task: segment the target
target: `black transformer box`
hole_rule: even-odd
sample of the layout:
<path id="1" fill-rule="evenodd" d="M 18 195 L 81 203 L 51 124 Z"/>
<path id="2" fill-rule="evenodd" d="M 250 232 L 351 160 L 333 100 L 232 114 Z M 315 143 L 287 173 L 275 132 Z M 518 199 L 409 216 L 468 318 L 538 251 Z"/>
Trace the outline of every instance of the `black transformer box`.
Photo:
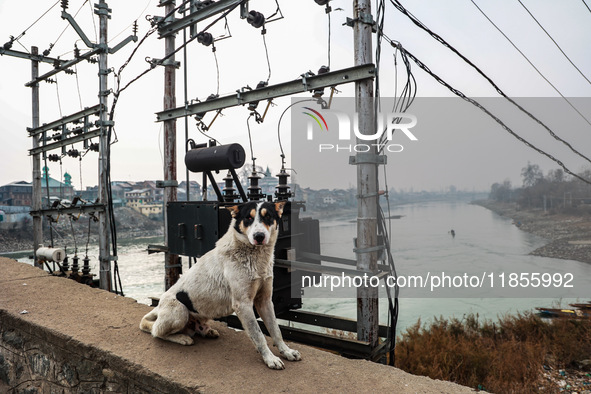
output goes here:
<path id="1" fill-rule="evenodd" d="M 224 208 L 237 204 L 214 201 L 188 201 L 167 203 L 167 214 L 168 246 L 170 253 L 198 258 L 214 248 L 216 241 L 225 234 L 229 227 L 232 218 L 230 212 Z M 307 218 L 301 219 L 299 213 L 304 204 L 287 201 L 279 224 L 279 234 L 275 249 L 275 258 L 285 260 L 295 259 L 302 262 L 320 263 L 304 258 L 297 257 L 302 252 L 320 254 L 319 220 Z M 273 301 L 277 315 L 290 310 L 301 308 L 302 276 L 319 276 L 315 273 L 302 271 L 293 271 L 286 268 L 274 266 Z"/>

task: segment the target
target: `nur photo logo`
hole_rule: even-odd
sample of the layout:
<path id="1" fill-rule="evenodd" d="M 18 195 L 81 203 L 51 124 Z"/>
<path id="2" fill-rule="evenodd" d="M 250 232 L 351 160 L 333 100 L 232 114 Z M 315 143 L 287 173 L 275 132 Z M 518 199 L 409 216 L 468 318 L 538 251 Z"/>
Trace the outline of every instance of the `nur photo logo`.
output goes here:
<path id="1" fill-rule="evenodd" d="M 402 144 L 392 142 L 396 130 L 400 132 L 410 141 L 418 141 L 418 138 L 409 130 L 417 125 L 417 116 L 406 113 L 377 113 L 377 130 L 372 134 L 360 133 L 358 120 L 359 113 L 350 113 L 333 109 L 318 111 L 308 107 L 302 107 L 302 114 L 306 116 L 306 140 L 311 141 L 322 139 L 318 144 L 318 152 L 357 152 L 361 153 L 370 151 L 372 146 L 376 146 L 380 150 L 385 150 L 392 153 L 401 153 L 404 149 Z M 315 137 L 315 130 L 319 130 L 322 134 L 322 138 Z M 331 131 L 327 134 L 330 123 Z M 336 122 L 336 133 L 333 126 Z M 357 143 L 346 143 L 353 140 Z M 326 135 L 330 136 L 328 142 Z"/>

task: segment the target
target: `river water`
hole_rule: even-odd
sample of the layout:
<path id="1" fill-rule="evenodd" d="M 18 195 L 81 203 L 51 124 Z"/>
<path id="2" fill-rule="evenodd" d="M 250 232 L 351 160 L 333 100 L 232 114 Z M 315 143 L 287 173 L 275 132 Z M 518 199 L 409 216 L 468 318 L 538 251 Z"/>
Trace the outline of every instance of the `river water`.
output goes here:
<path id="1" fill-rule="evenodd" d="M 544 239 L 521 231 L 506 218 L 501 217 L 482 207 L 462 202 L 429 202 L 393 207 L 391 214 L 402 216 L 391 221 L 392 254 L 398 266 L 420 266 L 426 262 L 447 267 L 453 266 L 457 272 L 473 270 L 476 263 L 486 267 L 501 261 L 522 262 L 531 266 L 560 267 L 567 266 L 578 275 L 591 279 L 591 265 L 577 262 L 529 256 L 528 253 L 544 244 Z M 397 329 L 398 333 L 420 320 L 427 323 L 434 317 L 461 317 L 469 313 L 478 314 L 480 318 L 494 319 L 502 315 L 531 310 L 535 307 L 565 306 L 579 299 L 537 298 L 479 298 L 473 297 L 451 298 L 430 297 L 422 298 L 400 298 L 400 309 Z M 163 240 L 156 238 L 146 238 L 119 242 L 119 266 L 124 294 L 142 303 L 150 304 L 149 296 L 159 296 L 164 290 L 164 271 L 163 256 L 159 254 L 148 255 L 146 249 L 148 244 L 161 244 Z M 356 231 L 354 216 L 321 221 L 321 254 L 353 259 L 352 240 Z M 306 310 L 353 318 L 356 316 L 356 302 L 354 289 L 346 295 L 351 298 L 338 298 L 306 289 L 303 304 Z M 97 273 L 98 248 L 89 249 L 92 272 Z M 381 298 L 380 303 L 380 321 L 384 324 L 387 320 L 387 299 Z M 25 256 L 18 261 L 30 262 Z M 450 233 L 451 228 L 456 232 L 455 238 Z M 185 257 L 184 269 L 188 269 Z"/>

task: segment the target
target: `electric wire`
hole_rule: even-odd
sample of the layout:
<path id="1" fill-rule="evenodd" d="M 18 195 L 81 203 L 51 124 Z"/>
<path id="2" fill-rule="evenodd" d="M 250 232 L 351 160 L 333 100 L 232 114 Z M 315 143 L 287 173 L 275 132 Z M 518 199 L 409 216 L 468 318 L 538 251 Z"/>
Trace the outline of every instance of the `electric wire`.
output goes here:
<path id="1" fill-rule="evenodd" d="M 43 157 L 44 161 L 45 179 L 46 186 L 47 202 L 47 206 L 51 206 L 50 190 L 49 185 L 49 169 L 47 161 L 47 156 L 45 152 L 44 151 Z M 51 220 L 48 220 L 50 225 L 50 239 L 52 249 L 54 247 L 53 226 L 51 226 Z"/>
<path id="2" fill-rule="evenodd" d="M 93 5 L 89 2 L 88 1 L 90 12 L 90 14 L 93 25 L 94 30 L 95 42 L 98 41 L 98 37 L 97 28 L 94 16 L 94 12 Z"/>
<path id="3" fill-rule="evenodd" d="M 384 37 L 383 29 L 385 17 L 385 0 L 380 0 L 377 4 L 376 22 L 377 30 L 375 57 L 376 68 L 375 77 L 374 104 L 374 129 L 377 129 L 377 122 L 381 107 L 380 80 L 380 73 L 382 42 Z M 388 342 L 389 364 L 394 366 L 395 358 L 395 335 L 398 317 L 398 287 L 395 285 L 395 295 L 393 301 L 391 292 L 389 288 L 387 289 L 388 301 Z M 388 242 L 391 229 L 390 209 L 388 201 L 388 227 L 386 224 L 382 209 L 379 203 L 379 197 L 377 197 L 379 210 L 381 219 L 379 229 L 385 243 L 385 247 L 388 252 L 388 260 L 390 268 L 390 276 L 396 277 L 396 273 L 394 260 L 391 254 L 389 242 Z M 379 153 L 383 151 L 385 144 L 380 143 L 376 153 Z M 409 67 L 407 70 L 407 86 L 408 86 L 411 74 Z M 386 168 L 384 165 L 384 176 L 387 191 Z M 376 184 L 379 184 L 379 174 L 376 172 Z M 385 133 L 382 133 L 381 142 L 385 140 Z M 411 91 L 404 89 L 403 94 L 405 95 Z"/>
<path id="4" fill-rule="evenodd" d="M 156 65 L 154 62 L 150 67 L 135 77 L 122 88 L 118 89 L 116 93 L 118 95 L 138 80 L 154 69 L 155 69 Z M 166 60 L 172 57 L 187 45 L 193 41 L 199 36 L 195 35 L 177 48 L 169 54 L 164 57 L 160 60 L 159 64 L 161 64 Z M 235 9 L 241 3 L 239 3 L 229 9 L 203 29 L 202 32 L 206 31 L 222 19 L 225 19 L 227 15 Z M 125 66 L 127 65 L 135 53 L 140 44 L 150 35 L 158 30 L 157 26 L 154 26 L 141 41 L 136 47 L 132 54 L 124 65 Z M 187 3 L 189 1 L 185 1 L 182 5 Z M 123 65 L 119 72 L 124 68 Z M 172 14 L 174 12 L 170 12 L 168 15 Z M 179 6 L 177 9 L 181 7 Z"/>
<path id="5" fill-rule="evenodd" d="M 59 4 L 61 0 L 58 0 L 48 9 L 30 25 L 25 29 L 24 29 L 22 33 L 16 37 L 11 37 L 11 41 L 17 41 L 25 35 L 27 31 L 33 27 L 36 24 L 46 15 L 58 4 Z"/>
<path id="6" fill-rule="evenodd" d="M 74 243 L 75 251 L 75 255 L 77 255 L 78 249 L 77 244 L 76 237 L 73 226 L 73 220 L 71 215 L 69 215 L 70 228 L 72 233 L 72 238 Z"/>
<path id="7" fill-rule="evenodd" d="M 266 41 L 266 34 L 262 34 L 262 38 L 263 40 L 266 57 L 266 59 L 268 67 L 268 76 L 266 81 L 268 85 L 268 83 L 271 77 L 271 73 L 272 73 L 270 61 L 269 57 L 269 53 Z M 217 58 L 216 61 L 217 63 Z"/>
<path id="8" fill-rule="evenodd" d="M 591 9 L 588 4 L 584 1 L 586 0 L 582 0 L 583 3 L 590 13 L 591 13 Z"/>
<path id="9" fill-rule="evenodd" d="M 498 93 L 531 119 L 541 126 L 556 140 L 562 143 L 566 146 L 573 152 L 585 160 L 591 163 L 591 160 L 573 147 L 570 143 L 560 137 L 545 124 L 530 112 L 520 105 L 514 100 L 505 94 L 491 78 L 486 75 L 483 71 L 440 36 L 431 30 L 401 5 L 398 0 L 390 0 L 393 5 L 401 12 L 409 18 L 416 25 L 431 35 L 435 39 L 458 56 L 468 64 L 484 78 L 488 81 L 488 82 Z M 470 0 L 490 22 L 502 33 L 538 72 L 539 71 L 529 60 L 495 24 L 488 17 L 473 0 Z M 584 120 L 591 126 L 591 122 L 565 97 L 555 87 L 555 89 Z M 544 79 L 554 87 L 544 76 L 540 73 Z"/>
<path id="10" fill-rule="evenodd" d="M 327 12 L 328 26 L 328 37 L 327 52 L 328 62 L 327 66 L 330 71 L 331 63 L 331 12 Z"/>
<path id="11" fill-rule="evenodd" d="M 137 22 L 144 14 L 150 5 L 150 4 L 152 0 L 148 0 L 145 7 L 135 20 L 130 24 L 128 25 L 118 33 L 112 37 L 111 38 L 110 37 L 108 42 L 110 43 L 117 38 L 129 30 L 130 27 L 134 26 Z"/>
<path id="12" fill-rule="evenodd" d="M 550 159 L 556 163 L 568 174 L 586 183 L 591 185 L 591 181 L 586 179 L 570 170 L 564 163 L 550 154 L 537 147 L 519 135 L 510 128 L 504 122 L 475 100 L 465 95 L 465 94 L 453 87 L 429 69 L 429 67 L 423 63 L 406 49 L 401 47 L 400 50 L 405 52 L 408 57 L 424 71 L 449 90 L 456 95 L 466 101 L 477 107 L 494 120 L 506 131 L 515 138 L 527 146 Z"/>
<path id="13" fill-rule="evenodd" d="M 252 141 L 251 131 L 249 122 L 251 117 L 254 116 L 254 112 L 251 112 L 247 118 L 246 122 L 247 126 L 249 141 L 250 150 L 252 163 L 253 167 L 253 171 L 256 168 L 255 163 L 256 163 L 256 159 L 254 156 L 253 146 Z"/>
<path id="14" fill-rule="evenodd" d="M 59 85 L 57 76 L 56 74 L 55 80 L 56 92 L 58 108 L 60 115 L 61 118 L 63 116 L 62 112 L 60 96 L 59 89 Z"/>
<path id="15" fill-rule="evenodd" d="M 212 50 L 215 62 L 216 70 L 216 95 L 219 95 L 220 83 L 220 72 L 217 55 L 216 52 L 216 48 L 214 47 L 213 46 Z"/>
<path id="16" fill-rule="evenodd" d="M 287 107 L 285 109 L 280 116 L 278 121 L 277 128 L 277 136 L 282 158 L 285 158 L 285 155 L 281 138 L 280 128 L 283 117 L 288 110 L 295 105 L 300 103 L 312 101 L 316 102 L 318 100 L 310 99 L 305 99 L 294 102 Z"/>
<path id="17" fill-rule="evenodd" d="M 471 0 L 472 3 L 493 26 L 504 36 L 507 40 L 524 58 L 532 67 L 569 105 L 574 111 L 578 113 L 580 117 L 582 117 L 591 127 L 591 122 L 573 105 L 571 101 L 566 98 L 558 88 L 553 84 L 550 81 L 533 63 L 514 43 L 488 16 L 477 4 L 474 0 Z"/>
<path id="18" fill-rule="evenodd" d="M 529 9 L 525 6 L 521 0 L 517 0 L 521 5 L 533 19 L 544 32 L 550 39 L 570 63 L 589 84 L 591 84 L 591 82 L 575 64 L 550 34 L 542 25 Z"/>
<path id="19" fill-rule="evenodd" d="M 65 28 L 64 28 L 54 42 L 50 44 L 48 49 L 43 53 L 44 56 L 48 56 L 52 49 L 70 26 L 68 22 Z M 82 9 L 84 6 L 89 0 L 85 0 L 85 1 L 80 7 L 74 15 L 74 19 Z"/>
<path id="20" fill-rule="evenodd" d="M 83 108 L 82 100 L 81 95 L 79 80 L 78 75 L 77 65 L 74 65 L 74 67 L 77 91 L 79 100 L 80 110 L 84 109 Z"/>

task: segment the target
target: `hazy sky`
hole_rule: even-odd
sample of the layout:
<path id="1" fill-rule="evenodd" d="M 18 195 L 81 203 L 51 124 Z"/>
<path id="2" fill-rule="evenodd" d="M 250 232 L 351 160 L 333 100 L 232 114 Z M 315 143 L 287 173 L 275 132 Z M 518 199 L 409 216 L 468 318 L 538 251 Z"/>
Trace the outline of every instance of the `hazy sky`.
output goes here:
<path id="1" fill-rule="evenodd" d="M 418 141 L 403 154 L 389 158 L 389 186 L 399 189 L 439 190 L 453 184 L 461 189 L 487 190 L 493 182 L 508 178 L 520 185 L 519 171 L 529 161 L 540 164 L 545 172 L 556 167 L 552 162 L 513 139 L 491 121 L 483 120 L 482 127 L 458 130 L 447 128 L 444 137 L 435 125 L 417 132 Z M 427 1 L 407 0 L 401 2 L 425 24 L 442 36 L 481 68 L 508 94 L 515 97 L 559 97 L 556 93 L 480 13 L 469 0 Z M 162 110 L 163 68 L 152 71 L 121 95 L 115 118 L 118 141 L 112 148 L 112 180 L 162 179 L 161 124 L 156 122 L 155 112 Z M 291 80 L 309 70 L 316 70 L 327 63 L 327 15 L 313 0 L 279 1 L 284 18 L 267 25 L 267 41 L 272 72 L 270 85 Z M 0 60 L 0 114 L 1 156 L 0 185 L 19 180 L 31 181 L 31 161 L 27 153 L 32 143 L 26 132 L 31 123 L 31 91 L 23 85 L 31 79 L 30 61 L 3 56 Z M 566 97 L 591 97 L 591 86 L 569 63 L 517 1 L 476 1 L 481 7 Z M 400 42 L 445 80 L 471 97 L 497 97 L 491 86 L 454 55 L 412 24 L 387 1 L 385 31 L 388 36 Z M 253 87 L 269 74 L 260 30 L 250 27 L 235 11 L 227 19 L 232 37 L 216 43 L 220 74 L 220 95 L 229 94 L 246 85 Z M 525 4 L 585 75 L 591 79 L 591 14 L 581 0 L 550 1 L 544 0 L 523 0 Z M 98 103 L 97 65 L 81 63 L 77 67 L 78 75 L 57 75 L 58 85 L 41 83 L 41 123 L 47 123 Z M 132 21 L 138 18 L 140 38 L 150 27 L 144 15 L 164 15 L 156 0 L 108 1 L 113 11 L 109 35 L 112 47 L 130 34 Z M 263 125 L 251 123 L 254 153 L 259 165 L 269 165 L 273 171 L 279 171 L 280 161 L 277 134 L 277 119 L 290 102 L 289 98 L 277 99 Z M 188 46 L 188 97 L 203 99 L 216 91 L 216 67 L 211 49 L 194 42 Z M 53 4 L 53 0 L 0 1 L 0 46 L 12 35 L 17 36 Z M 536 104 L 535 100 L 525 100 L 529 110 L 551 124 L 555 132 L 567 139 L 587 156 L 591 156 L 591 126 L 566 106 L 559 116 L 569 122 L 559 122 L 554 113 Z M 351 15 L 351 0 L 333 0 L 331 62 L 332 70 L 353 66 L 352 29 L 341 24 Z M 213 127 L 210 133 L 223 143 L 239 142 L 248 150 L 246 122 L 249 113 L 245 107 L 226 109 Z M 20 41 L 27 49 L 36 44 L 42 52 L 55 41 L 68 23 L 60 18 L 59 4 L 38 23 L 29 29 Z M 59 178 L 60 172 L 70 172 L 76 187 L 97 184 L 97 154 L 90 151 L 81 162 L 65 156 L 62 164 L 50 163 L 51 176 Z M 154 34 L 143 45 L 122 76 L 124 84 L 147 68 L 146 57 L 161 58 L 165 43 Z M 533 129 L 526 132 L 532 143 L 538 143 L 578 173 L 586 162 L 547 138 L 544 129 Z M 381 91 L 384 97 L 395 96 L 393 49 L 386 44 L 382 50 Z M 413 64 L 420 97 L 450 97 L 449 92 Z M 74 14 L 80 9 L 76 19 L 93 42 L 96 36 L 90 4 L 80 0 L 70 0 L 69 13 Z M 84 52 L 84 46 L 71 27 L 67 29 L 52 49 L 51 56 L 71 59 L 75 41 Z M 178 121 L 179 180 L 184 180 L 184 122 Z M 270 16 L 275 10 L 275 1 L 252 0 L 250 8 Z M 136 44 L 131 44 L 109 58 L 109 66 L 118 69 Z M 433 108 L 433 117 L 441 116 L 442 121 L 455 122 L 473 109 L 466 105 L 443 117 Z M 280 124 L 283 141 L 289 146 L 290 122 L 289 113 Z M 184 104 L 181 68 L 177 74 L 177 106 Z M 206 141 L 189 119 L 189 136 L 199 142 Z M 352 85 L 339 87 L 341 98 L 353 95 Z M 591 118 L 588 101 L 577 101 L 586 117 Z M 323 185 L 334 188 L 334 174 L 328 172 Z M 223 23 L 210 30 L 216 37 L 225 33 Z M 399 88 L 404 78 L 404 68 L 398 67 Z M 49 71 L 52 66 L 42 63 L 41 74 Z M 25 50 L 16 42 L 12 49 Z M 179 33 L 177 43 L 183 42 Z"/>

